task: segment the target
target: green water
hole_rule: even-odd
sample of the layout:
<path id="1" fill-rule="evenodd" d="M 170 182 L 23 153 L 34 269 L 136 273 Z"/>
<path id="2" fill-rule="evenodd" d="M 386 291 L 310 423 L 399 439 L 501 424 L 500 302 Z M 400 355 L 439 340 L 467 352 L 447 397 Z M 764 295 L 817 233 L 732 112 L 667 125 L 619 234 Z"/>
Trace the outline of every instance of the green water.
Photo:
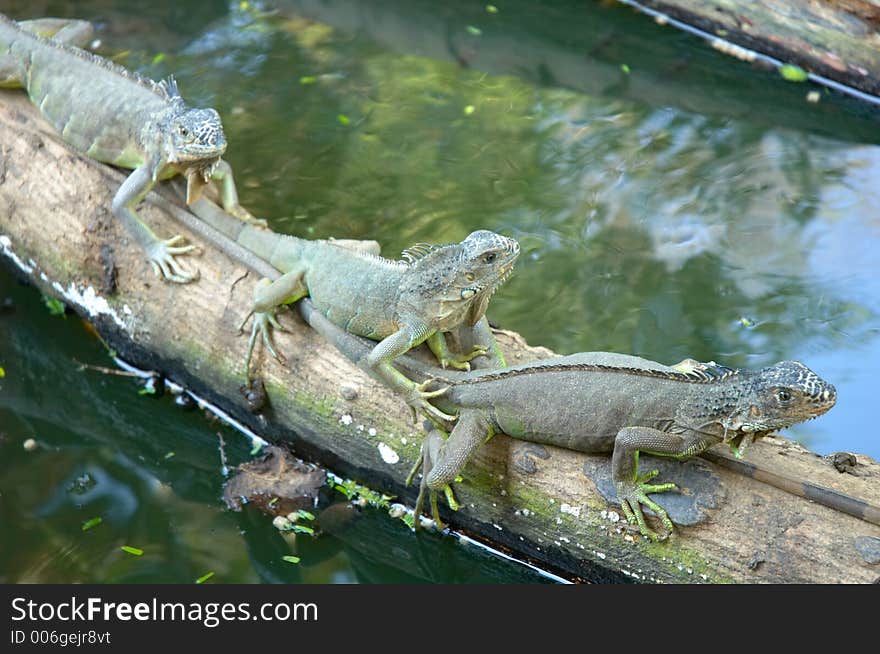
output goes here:
<path id="1" fill-rule="evenodd" d="M 786 432 L 821 453 L 846 450 L 880 456 L 871 413 L 880 365 L 880 213 L 878 124 L 866 108 L 819 93 L 819 103 L 806 102 L 809 88 L 739 63 L 622 7 L 579 3 L 494 3 L 499 12 L 487 13 L 484 3 L 374 2 L 277 2 L 280 13 L 264 17 L 253 4 L 178 2 L 1 3 L 16 18 L 52 14 L 99 20 L 100 51 L 155 78 L 173 73 L 191 103 L 215 106 L 222 114 L 243 204 L 279 230 L 310 237 L 376 238 L 390 256 L 415 242 L 457 241 L 478 227 L 516 236 L 524 249 L 515 274 L 493 300 L 490 319 L 560 353 L 615 349 L 670 363 L 688 357 L 754 368 L 784 359 L 800 359 L 838 387 L 839 404 L 824 417 Z M 255 509 L 233 514 L 222 506 L 221 436 L 230 465 L 248 459 L 250 444 L 230 429 L 174 406 L 172 399 L 144 397 L 133 380 L 80 369 L 77 362 L 111 366 L 101 345 L 74 316 L 52 317 L 37 293 L 0 275 L 0 344 L 0 525 L 0 581 L 191 581 L 211 571 L 215 581 L 539 581 L 537 573 L 433 534 L 414 534 L 374 509 L 355 510 L 334 496 L 326 535 L 286 542 Z M 84 533 L 80 525 L 94 515 L 105 521 Z M 122 544 L 144 549 L 142 558 L 120 551 Z M 21 447 L 29 437 L 39 444 L 34 452 Z M 290 553 L 301 557 L 296 566 L 280 559 Z"/>

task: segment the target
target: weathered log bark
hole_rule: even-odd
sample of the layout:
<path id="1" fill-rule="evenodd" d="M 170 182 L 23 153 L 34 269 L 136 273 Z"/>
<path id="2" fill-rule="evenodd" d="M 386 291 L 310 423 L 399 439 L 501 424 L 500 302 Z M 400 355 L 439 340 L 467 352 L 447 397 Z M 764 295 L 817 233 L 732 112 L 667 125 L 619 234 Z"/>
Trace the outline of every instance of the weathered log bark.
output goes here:
<path id="1" fill-rule="evenodd" d="M 240 393 L 245 340 L 236 331 L 248 309 L 256 277 L 211 248 L 187 262 L 200 268 L 200 281 L 185 286 L 158 281 L 140 252 L 108 212 L 120 173 L 66 149 L 20 92 L 0 91 L 0 247 L 5 265 L 27 275 L 41 290 L 61 297 L 91 319 L 108 342 L 134 365 L 159 370 L 213 401 L 268 438 L 292 442 L 298 454 L 387 493 L 413 501 L 416 490 L 404 488 L 404 479 L 417 454 L 422 433 L 409 422 L 409 411 L 399 399 L 367 377 L 294 317 L 286 319 L 292 331 L 278 335 L 277 344 L 288 358 L 287 368 L 261 357 L 270 406 L 261 417 L 250 414 Z M 609 490 L 608 456 L 589 456 L 499 437 L 487 444 L 469 465 L 456 491 L 463 509 L 445 515 L 454 527 L 571 578 L 600 581 L 871 582 L 880 576 L 876 552 L 880 543 L 880 528 L 698 460 L 683 464 L 662 460 L 663 478 L 679 482 L 686 492 L 661 498 L 681 527 L 666 543 L 653 544 L 625 532 L 604 496 Z M 857 476 L 839 473 L 823 459 L 784 439 L 769 439 L 750 448 L 749 460 L 790 475 L 826 485 L 876 504 L 880 503 L 880 465 L 860 455 Z M 549 355 L 545 349 L 528 347 L 515 333 L 499 332 L 500 344 L 511 362 Z M 105 273 L 99 250 L 109 244 L 118 268 L 118 291 L 104 299 L 99 290 Z M 165 237 L 181 230 L 154 206 L 146 206 L 143 213 Z"/>

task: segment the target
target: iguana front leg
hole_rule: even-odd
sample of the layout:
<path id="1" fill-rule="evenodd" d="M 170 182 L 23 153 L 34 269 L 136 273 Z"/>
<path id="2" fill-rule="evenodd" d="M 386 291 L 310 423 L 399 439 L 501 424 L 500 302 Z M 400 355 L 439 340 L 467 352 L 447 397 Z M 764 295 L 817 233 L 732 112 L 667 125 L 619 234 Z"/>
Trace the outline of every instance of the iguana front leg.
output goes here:
<path id="1" fill-rule="evenodd" d="M 481 345 L 474 346 L 468 353 L 457 353 L 450 350 L 443 332 L 435 332 L 426 339 L 427 344 L 443 368 L 452 367 L 457 369 L 469 371 L 471 367 L 469 362 L 476 357 L 486 355 L 488 349 Z"/>
<path id="2" fill-rule="evenodd" d="M 148 193 L 155 183 L 154 171 L 161 167 L 157 162 L 146 162 L 134 170 L 122 184 L 113 198 L 112 211 L 131 235 L 145 252 L 157 276 L 178 283 L 184 283 L 197 279 L 197 273 L 190 273 L 177 262 L 174 257 L 192 251 L 196 246 L 188 245 L 177 245 L 183 241 L 183 236 L 176 235 L 166 240 L 159 239 L 140 219 L 134 208 L 141 199 Z"/>
<path id="3" fill-rule="evenodd" d="M 303 278 L 305 270 L 305 266 L 296 266 L 273 282 L 264 278 L 257 283 L 252 310 L 245 321 L 253 315 L 253 324 L 247 350 L 245 364 L 246 374 L 250 379 L 250 364 L 256 339 L 259 334 L 264 345 L 276 359 L 282 360 L 275 350 L 271 342 L 270 331 L 271 327 L 283 329 L 276 319 L 275 314 L 278 307 L 294 302 L 306 296 L 308 291 Z"/>
<path id="4" fill-rule="evenodd" d="M 669 532 L 673 532 L 673 524 L 665 510 L 647 496 L 650 493 L 663 492 L 677 488 L 674 483 L 654 485 L 646 483 L 660 473 L 656 469 L 640 475 L 638 471 L 639 452 L 677 458 L 683 458 L 700 453 L 719 440 L 702 434 L 690 433 L 685 435 L 673 434 L 648 427 L 628 427 L 619 431 L 616 437 L 612 459 L 612 477 L 623 512 L 629 522 L 638 524 L 639 529 L 642 534 L 653 541 L 662 540 L 661 536 L 647 526 L 641 507 L 643 504 L 655 512 Z"/>
<path id="5" fill-rule="evenodd" d="M 258 219 L 240 204 L 231 166 L 221 158 L 214 167 L 209 178 L 219 184 L 221 205 L 226 212 L 243 222 L 263 227 L 268 227 L 267 221 L 263 219 Z M 205 183 L 201 172 L 187 176 L 187 204 L 190 205 L 200 197 L 202 187 Z"/>
<path id="6" fill-rule="evenodd" d="M 440 421 L 454 421 L 455 417 L 444 413 L 428 402 L 430 398 L 445 394 L 446 388 L 435 390 L 427 390 L 434 381 L 430 379 L 418 385 L 393 367 L 390 363 L 397 357 L 425 341 L 432 333 L 428 327 L 418 321 L 410 321 L 402 324 L 399 330 L 379 342 L 365 359 L 357 363 L 370 374 L 378 377 L 397 392 L 402 395 L 411 409 L 414 423 L 418 418 L 418 411 L 424 412 L 427 416 Z"/>

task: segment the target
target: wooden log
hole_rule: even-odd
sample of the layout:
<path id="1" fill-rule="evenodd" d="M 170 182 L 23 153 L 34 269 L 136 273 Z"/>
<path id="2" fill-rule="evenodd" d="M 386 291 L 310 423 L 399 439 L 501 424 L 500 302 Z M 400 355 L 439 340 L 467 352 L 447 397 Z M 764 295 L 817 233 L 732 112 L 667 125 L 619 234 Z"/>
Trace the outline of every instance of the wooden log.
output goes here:
<path id="1" fill-rule="evenodd" d="M 290 332 L 277 335 L 276 343 L 287 358 L 286 368 L 265 355 L 259 359 L 271 402 L 261 415 L 251 415 L 240 392 L 246 341 L 236 330 L 247 313 L 257 276 L 210 248 L 186 262 L 200 268 L 200 280 L 183 286 L 156 280 L 147 262 L 108 211 L 121 173 L 68 150 L 19 91 L 2 91 L 0 99 L 0 260 L 49 294 L 60 297 L 93 322 L 106 340 L 125 358 L 137 366 L 159 370 L 212 401 L 271 440 L 288 441 L 300 455 L 383 492 L 414 501 L 416 489 L 404 487 L 404 480 L 417 455 L 422 431 L 409 422 L 409 412 L 401 400 L 362 373 L 292 315 L 285 316 Z M 467 467 L 456 490 L 463 509 L 443 515 L 457 529 L 574 580 L 669 582 L 876 582 L 880 528 L 696 459 L 685 464 L 661 460 L 662 478 L 677 481 L 685 492 L 659 497 L 680 526 L 668 541 L 654 544 L 624 530 L 615 507 L 609 504 L 609 457 L 584 455 L 496 436 Z M 880 465 L 861 455 L 854 475 L 839 473 L 823 459 L 786 440 L 773 438 L 752 446 L 746 458 L 783 473 L 821 483 L 876 504 L 880 503 Z M 551 355 L 546 349 L 527 346 L 514 332 L 498 332 L 499 342 L 511 363 Z M 142 209 L 158 234 L 167 237 L 182 230 L 155 206 Z M 108 245 L 118 267 L 117 292 L 101 294 L 107 259 L 98 253 Z"/>
<path id="2" fill-rule="evenodd" d="M 651 8 L 711 34 L 716 34 L 735 44 L 801 67 L 809 71 L 875 96 L 880 95 L 880 41 L 877 37 L 877 30 L 880 25 L 880 4 L 874 0 L 763 0 L 759 2 L 743 2 L 739 0 L 707 0 L 700 2 L 685 0 L 638 0 L 637 4 Z"/>

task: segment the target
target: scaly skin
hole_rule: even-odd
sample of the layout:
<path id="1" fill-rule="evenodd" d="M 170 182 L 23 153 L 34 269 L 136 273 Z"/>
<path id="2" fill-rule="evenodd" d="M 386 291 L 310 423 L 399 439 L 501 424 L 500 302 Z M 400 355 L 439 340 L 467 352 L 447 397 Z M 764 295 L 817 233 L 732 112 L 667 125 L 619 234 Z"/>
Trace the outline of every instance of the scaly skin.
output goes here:
<path id="1" fill-rule="evenodd" d="M 388 260 L 371 251 L 357 250 L 334 241 L 307 240 L 259 229 L 229 218 L 203 201 L 193 206 L 196 213 L 211 230 L 198 229 L 200 237 L 254 269 L 254 260 L 267 262 L 284 274 L 273 281 L 264 278 L 258 286 L 253 306 L 254 321 L 246 359 L 248 374 L 253 347 L 259 335 L 267 348 L 277 357 L 268 334 L 271 326 L 278 327 L 273 314 L 276 308 L 308 296 L 325 318 L 346 331 L 380 342 L 362 353 L 357 362 L 362 368 L 400 393 L 412 409 L 414 420 L 420 410 L 437 420 L 454 420 L 426 400 L 442 395 L 444 389 L 428 390 L 430 379 L 417 385 L 399 372 L 391 363 L 410 349 L 426 341 L 442 365 L 469 371 L 471 359 L 487 354 L 503 365 L 484 316 L 489 300 L 511 272 L 520 249 L 517 241 L 486 230 L 475 231 L 462 242 L 444 245 L 419 245 L 404 252 L 404 260 Z M 446 343 L 444 333 L 462 327 L 470 328 L 478 343 L 462 355 L 451 352 Z M 230 240 L 253 256 L 242 257 L 229 247 Z"/>
<path id="2" fill-rule="evenodd" d="M 638 458 L 640 452 L 682 459 L 700 453 L 715 444 L 725 441 L 741 455 L 748 443 L 771 432 L 818 416 L 829 410 L 836 401 L 836 389 L 799 362 L 785 361 L 757 371 L 733 370 L 712 364 L 698 365 L 689 360 L 674 367 L 623 354 L 588 352 L 525 364 L 501 370 L 469 372 L 440 371 L 408 356 L 397 359 L 399 369 L 415 379 L 431 379 L 448 386 L 446 392 L 434 400 L 444 412 L 458 412 L 458 420 L 446 441 L 438 429 L 431 431 L 422 446 L 422 483 L 416 509 L 419 513 L 428 493 L 436 521 L 440 524 L 436 509 L 436 492 L 446 492 L 473 452 L 494 433 L 504 433 L 521 440 L 552 445 L 586 453 L 612 453 L 612 476 L 624 514 L 646 537 L 657 541 L 661 537 L 647 525 L 641 506 L 649 506 L 670 532 L 674 526 L 664 510 L 647 495 L 674 489 L 674 484 L 649 484 L 658 471 L 639 473 Z M 320 314 L 302 305 L 300 310 L 310 325 L 352 359 L 362 356 L 365 344 L 324 320 Z"/>
<path id="3" fill-rule="evenodd" d="M 67 143 L 95 160 L 134 170 L 116 193 L 112 203 L 112 211 L 145 252 L 156 274 L 170 281 L 184 283 L 197 278 L 177 262 L 176 257 L 192 250 L 193 246 L 183 245 L 180 235 L 161 240 L 141 220 L 134 208 L 158 181 L 180 174 L 188 179 L 187 202 L 194 202 L 210 179 L 219 182 L 225 210 L 243 220 L 258 222 L 239 204 L 230 166 L 221 159 L 227 147 L 219 115 L 215 110 L 189 108 L 180 95 L 173 79 L 155 82 L 63 41 L 82 42 L 81 31 L 76 29 L 41 29 L 28 26 L 23 27 L 0 14 L 0 86 L 25 88 L 31 100 Z M 53 34 L 55 38 L 45 38 L 39 34 Z"/>

